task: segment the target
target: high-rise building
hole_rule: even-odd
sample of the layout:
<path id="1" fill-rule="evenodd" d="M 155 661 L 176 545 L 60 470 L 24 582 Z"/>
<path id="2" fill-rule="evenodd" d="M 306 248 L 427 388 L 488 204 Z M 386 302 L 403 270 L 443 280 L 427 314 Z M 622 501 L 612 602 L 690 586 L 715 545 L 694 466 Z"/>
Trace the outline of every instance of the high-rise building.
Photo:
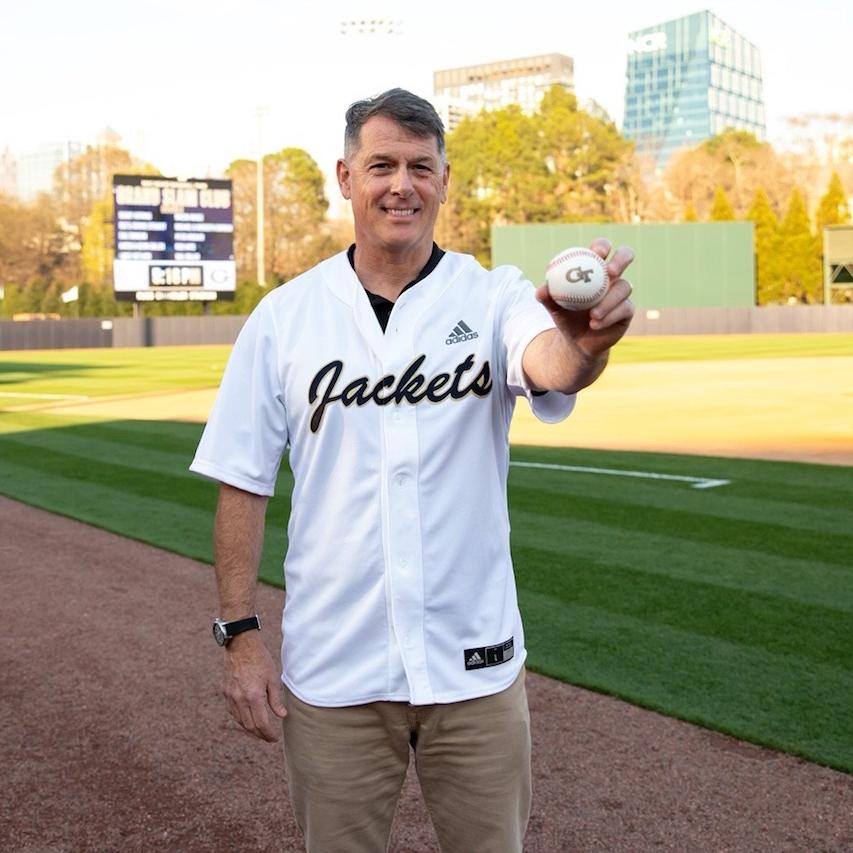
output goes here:
<path id="1" fill-rule="evenodd" d="M 570 92 L 574 90 L 573 61 L 570 57 L 557 53 L 504 60 L 478 65 L 434 71 L 434 90 L 436 97 L 436 106 L 448 131 L 453 130 L 464 116 L 477 113 L 483 109 L 497 109 L 513 104 L 519 104 L 526 113 L 535 111 L 544 93 L 554 85 L 558 85 Z"/>
<path id="2" fill-rule="evenodd" d="M 757 47 L 709 11 L 704 11 L 632 32 L 629 36 L 624 117 L 624 135 L 636 142 L 638 152 L 650 156 L 659 171 L 677 149 L 693 146 L 727 128 L 747 130 L 763 141 L 766 133 L 762 85 L 760 53 Z"/>
<path id="3" fill-rule="evenodd" d="M 30 200 L 41 192 L 46 192 L 51 189 L 56 169 L 60 166 L 68 163 L 84 151 L 84 146 L 78 142 L 69 141 L 41 145 L 37 149 L 21 154 L 18 164 L 18 195 L 23 200 Z"/>

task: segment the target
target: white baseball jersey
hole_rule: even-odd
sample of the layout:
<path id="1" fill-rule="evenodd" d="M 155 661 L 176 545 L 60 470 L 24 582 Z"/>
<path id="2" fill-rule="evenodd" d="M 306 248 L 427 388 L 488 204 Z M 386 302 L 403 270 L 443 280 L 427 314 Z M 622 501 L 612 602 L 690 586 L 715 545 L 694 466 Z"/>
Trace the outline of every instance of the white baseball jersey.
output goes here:
<path id="1" fill-rule="evenodd" d="M 294 484 L 284 567 L 286 595 L 283 617 L 282 680 L 304 702 L 321 706 L 346 706 L 387 699 L 419 704 L 445 703 L 497 693 L 512 683 L 527 657 L 510 555 L 506 486 L 509 458 L 508 432 L 516 396 L 526 394 L 538 418 L 553 423 L 569 415 L 575 397 L 554 392 L 533 396 L 521 365 L 527 343 L 554 323 L 536 299 L 534 289 L 513 266 L 486 271 L 470 256 L 447 252 L 428 276 L 398 296 L 384 335 L 365 291 L 343 251 L 266 296 L 248 319 L 235 344 L 191 470 L 253 493 L 272 495 L 282 453 L 289 443 Z"/>

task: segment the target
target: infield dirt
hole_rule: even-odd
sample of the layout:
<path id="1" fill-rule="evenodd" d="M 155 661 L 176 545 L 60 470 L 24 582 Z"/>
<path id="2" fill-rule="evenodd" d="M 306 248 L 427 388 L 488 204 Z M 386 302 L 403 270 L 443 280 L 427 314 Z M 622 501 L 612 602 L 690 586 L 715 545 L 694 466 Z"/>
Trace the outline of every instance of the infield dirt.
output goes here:
<path id="1" fill-rule="evenodd" d="M 34 853 L 69 851 L 297 851 L 303 849 L 287 800 L 281 744 L 264 744 L 245 735 L 228 716 L 218 690 L 222 654 L 207 628 L 215 609 L 215 584 L 209 566 L 0 497 L 0 555 L 4 588 L 0 608 L 7 647 L 0 700 L 0 757 L 6 782 L 0 810 L 0 849 Z M 620 701 L 529 673 L 527 681 L 534 740 L 534 803 L 525 846 L 526 853 L 684 851 L 820 851 L 836 853 L 853 849 L 853 777 L 631 706 Z M 390 850 L 394 853 L 422 853 L 439 849 L 412 773 L 398 807 Z M 261 585 L 257 604 L 270 650 L 277 653 L 282 591 Z"/>

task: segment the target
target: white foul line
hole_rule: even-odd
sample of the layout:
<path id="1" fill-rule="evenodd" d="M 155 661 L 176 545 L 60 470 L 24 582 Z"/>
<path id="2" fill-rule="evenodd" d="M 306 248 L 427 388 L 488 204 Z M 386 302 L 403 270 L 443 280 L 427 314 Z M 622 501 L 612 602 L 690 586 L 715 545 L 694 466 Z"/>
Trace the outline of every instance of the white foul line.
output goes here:
<path id="1" fill-rule="evenodd" d="M 691 483 L 694 489 L 707 489 L 729 484 L 730 480 L 695 477 L 648 472 L 578 466 L 516 461 L 510 461 L 510 466 L 584 473 L 590 473 L 621 476 L 650 479 L 679 481 Z"/>
<path id="2" fill-rule="evenodd" d="M 59 394 L 16 392 L 0 392 L 0 397 L 20 397 L 42 399 L 80 400 L 87 400 L 91 397 L 83 395 L 67 395 Z"/>

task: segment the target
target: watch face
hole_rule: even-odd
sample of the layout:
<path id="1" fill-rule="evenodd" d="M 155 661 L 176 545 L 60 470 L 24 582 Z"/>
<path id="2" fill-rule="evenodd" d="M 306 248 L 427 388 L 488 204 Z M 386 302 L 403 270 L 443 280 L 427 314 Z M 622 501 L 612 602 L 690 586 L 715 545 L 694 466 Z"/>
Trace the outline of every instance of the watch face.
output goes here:
<path id="1" fill-rule="evenodd" d="M 226 634 L 222 626 L 218 622 L 214 622 L 213 627 L 213 634 L 216 641 L 220 646 L 224 646 L 226 644 L 227 638 Z"/>

